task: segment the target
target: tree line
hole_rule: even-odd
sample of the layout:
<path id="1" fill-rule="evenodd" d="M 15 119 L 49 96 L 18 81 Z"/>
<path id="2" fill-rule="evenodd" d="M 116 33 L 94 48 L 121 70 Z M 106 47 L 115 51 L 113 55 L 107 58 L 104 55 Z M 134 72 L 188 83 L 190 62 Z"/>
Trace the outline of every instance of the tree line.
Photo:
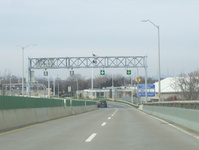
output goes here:
<path id="1" fill-rule="evenodd" d="M 90 78 L 83 77 L 81 74 L 76 74 L 74 75 L 69 77 L 63 80 L 64 79 L 56 78 L 55 81 L 55 90 L 57 95 L 57 90 L 59 85 L 59 89 L 60 95 L 67 93 L 68 93 L 68 87 L 71 87 L 72 91 L 71 91 L 74 96 L 77 89 L 77 85 L 78 86 L 78 90 L 91 89 L 92 79 Z M 95 89 L 102 89 L 108 87 L 115 86 L 113 87 L 118 87 L 122 86 L 127 87 L 132 86 L 130 85 L 136 86 L 137 83 L 136 82 L 133 78 L 131 81 L 130 76 L 114 75 L 112 76 L 114 77 L 107 75 L 101 75 L 93 78 L 93 87 Z M 45 78 L 37 78 L 36 80 L 40 83 L 41 83 L 47 86 L 48 84 L 48 80 Z M 148 83 L 153 83 L 157 81 L 151 78 L 148 78 Z M 145 83 L 145 81 L 144 77 L 140 77 L 141 79 L 141 80 L 140 84 Z M 51 84 L 51 88 L 53 91 L 53 80 L 55 80 L 51 78 L 50 80 Z"/>
<path id="2" fill-rule="evenodd" d="M 83 76 L 80 74 L 75 74 L 71 76 L 70 76 L 65 79 L 62 79 L 57 77 L 56 79 L 50 78 L 50 87 L 53 92 L 54 90 L 53 88 L 55 87 L 56 96 L 58 93 L 58 88 L 59 90 L 59 94 L 60 96 L 66 93 L 68 93 L 68 87 L 71 87 L 71 94 L 74 95 L 77 89 L 77 85 L 78 86 L 78 90 L 91 89 L 92 80 L 91 78 L 87 78 Z M 137 84 L 135 80 L 136 79 L 131 79 L 131 75 L 127 76 L 117 75 L 117 74 L 112 76 L 106 75 L 100 75 L 93 78 L 93 88 L 97 88 L 100 89 L 113 86 L 115 87 L 119 87 L 122 86 L 127 87 L 133 85 L 135 86 Z M 11 73 L 6 71 L 2 74 L 0 74 L 0 88 L 2 91 L 3 85 L 8 84 L 18 83 L 22 83 L 22 78 L 15 75 L 11 75 Z M 48 77 L 35 77 L 35 82 L 40 83 L 48 87 Z M 153 83 L 157 81 L 151 78 L 148 78 L 148 83 Z M 145 79 L 144 77 L 140 77 L 141 79 L 140 84 L 145 83 Z M 55 86 L 53 85 L 54 83 L 55 81 Z M 25 78 L 24 81 L 25 83 Z"/>
<path id="3" fill-rule="evenodd" d="M 195 100 L 199 99 L 199 70 L 197 69 L 198 70 L 185 74 L 180 74 L 175 83 L 173 87 L 174 89 L 178 89 L 180 92 L 181 98 L 185 100 Z M 78 90 L 90 89 L 91 87 L 91 78 L 88 78 L 84 77 L 80 74 L 76 74 L 74 75 L 69 77 L 65 79 L 57 78 L 55 80 L 55 87 L 53 84 L 53 78 L 50 78 L 50 87 L 54 92 L 54 86 L 55 88 L 56 96 L 58 93 L 58 88 L 59 90 L 59 94 L 60 96 L 66 93 L 68 93 L 68 87 L 71 87 L 71 94 L 74 96 L 78 85 Z M 135 78 L 131 80 L 130 76 L 126 76 L 118 75 L 117 74 L 112 76 L 106 75 L 102 75 L 94 77 L 93 82 L 93 88 L 97 88 L 100 89 L 113 86 L 116 87 L 124 86 L 125 87 L 131 86 L 136 86 L 137 82 L 136 84 Z M 5 71 L 5 72 L 0 74 L 0 89 L 2 90 L 4 84 L 16 83 L 20 83 L 22 82 L 22 78 L 18 76 L 13 75 L 12 76 L 10 72 Z M 36 77 L 36 82 L 43 84 L 47 87 L 48 87 L 48 78 L 44 77 Z M 151 78 L 147 78 L 147 83 L 152 84 L 158 81 L 156 80 Z M 144 84 L 145 83 L 145 79 L 144 77 L 140 77 L 141 79 L 140 84 Z"/>

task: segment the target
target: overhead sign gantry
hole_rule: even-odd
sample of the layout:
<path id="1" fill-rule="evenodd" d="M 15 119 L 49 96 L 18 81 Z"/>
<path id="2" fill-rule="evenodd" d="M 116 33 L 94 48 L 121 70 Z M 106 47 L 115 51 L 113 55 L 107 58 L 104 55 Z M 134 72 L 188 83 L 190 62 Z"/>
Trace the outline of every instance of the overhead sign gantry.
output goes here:
<path id="1" fill-rule="evenodd" d="M 76 68 L 146 68 L 147 66 L 146 60 L 146 56 L 113 56 L 109 57 L 105 56 L 107 57 L 69 57 L 49 58 L 29 58 L 29 69 L 58 69 L 69 68 L 67 69 Z"/>
<path id="2" fill-rule="evenodd" d="M 144 68 L 145 70 L 145 83 L 147 86 L 147 56 L 104 56 L 106 57 L 99 56 L 100 57 L 96 56 L 92 57 L 64 57 L 44 58 L 29 58 L 28 73 L 29 74 L 28 79 L 28 94 L 30 92 L 31 76 L 31 71 L 37 69 L 46 69 L 44 70 L 51 69 L 64 69 L 83 68 L 123 68 L 127 69 L 134 68 Z M 130 70 L 126 71 L 129 72 L 126 74 L 130 74 L 131 71 Z"/>

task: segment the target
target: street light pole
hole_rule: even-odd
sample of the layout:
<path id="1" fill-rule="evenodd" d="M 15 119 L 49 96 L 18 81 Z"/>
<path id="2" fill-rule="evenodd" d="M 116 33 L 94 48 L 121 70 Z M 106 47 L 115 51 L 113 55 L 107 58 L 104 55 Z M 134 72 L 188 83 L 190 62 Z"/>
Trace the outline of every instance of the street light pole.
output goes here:
<path id="1" fill-rule="evenodd" d="M 58 99 L 59 97 L 59 79 L 57 74 L 58 87 Z"/>
<path id="2" fill-rule="evenodd" d="M 114 93 L 115 91 L 114 91 L 114 79 L 113 79 L 113 74 L 112 74 L 112 101 L 114 101 L 115 95 L 114 95 L 115 93 Z M 114 92 L 113 91 L 114 91 Z"/>
<path id="3" fill-rule="evenodd" d="M 79 98 L 78 91 L 78 87 L 79 89 L 78 84 L 78 78 L 76 78 L 77 84 L 77 99 Z"/>
<path id="4" fill-rule="evenodd" d="M 11 78 L 12 76 L 10 74 L 10 97 L 12 95 L 11 92 Z"/>
<path id="5" fill-rule="evenodd" d="M 25 46 L 18 45 L 16 46 L 20 46 L 22 50 L 22 96 L 24 96 L 24 50 L 30 46 L 37 46 L 34 44 L 29 44 Z"/>
<path id="6" fill-rule="evenodd" d="M 22 47 L 22 96 L 24 96 L 24 49 L 25 49 L 22 45 L 21 49 Z"/>
<path id="7" fill-rule="evenodd" d="M 160 102 L 161 98 L 161 89 L 160 76 L 161 75 L 160 71 L 161 73 L 160 68 L 160 30 L 159 32 L 160 28 L 160 27 L 152 22 L 153 21 L 147 20 L 142 20 L 142 22 L 149 22 L 153 25 L 158 29 L 158 87 L 159 85 L 158 90 L 158 97 Z"/>

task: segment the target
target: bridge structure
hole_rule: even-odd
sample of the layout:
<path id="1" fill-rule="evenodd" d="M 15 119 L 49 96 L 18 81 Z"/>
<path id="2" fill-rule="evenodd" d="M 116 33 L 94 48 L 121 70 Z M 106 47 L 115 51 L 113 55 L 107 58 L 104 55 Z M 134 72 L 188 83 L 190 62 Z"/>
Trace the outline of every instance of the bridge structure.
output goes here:
<path id="1" fill-rule="evenodd" d="M 28 58 L 28 63 L 29 61 L 28 68 L 28 94 L 30 97 L 31 78 L 32 70 L 39 69 L 45 69 L 43 70 L 52 69 L 69 69 L 88 68 L 102 68 L 100 69 L 109 68 L 123 68 L 127 69 L 136 68 L 143 68 L 145 71 L 145 84 L 147 87 L 147 56 L 104 56 L 97 57 L 99 56 L 94 56 L 92 57 L 57 57 L 51 58 Z"/>

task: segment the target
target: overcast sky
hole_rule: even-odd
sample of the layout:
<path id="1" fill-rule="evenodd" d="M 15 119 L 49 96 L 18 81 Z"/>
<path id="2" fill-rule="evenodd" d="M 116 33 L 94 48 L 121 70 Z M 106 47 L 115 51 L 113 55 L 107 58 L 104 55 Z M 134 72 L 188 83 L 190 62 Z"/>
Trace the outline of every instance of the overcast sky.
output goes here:
<path id="1" fill-rule="evenodd" d="M 90 56 L 94 53 L 100 56 L 148 56 L 148 75 L 151 76 L 157 75 L 158 69 L 158 47 L 157 28 L 148 22 L 144 23 L 140 21 L 147 18 L 160 27 L 160 40 L 161 62 L 161 74 L 167 74 L 175 76 L 181 73 L 188 73 L 197 70 L 199 67 L 199 0 L 0 0 L 0 74 L 4 73 L 6 70 L 18 76 L 22 76 L 22 52 L 21 48 L 15 45 L 25 46 L 31 43 L 36 45 L 25 49 L 25 65 L 27 68 L 27 57 L 55 57 Z M 87 77 L 91 74 L 89 70 L 83 69 L 85 71 L 75 70 L 76 73 L 81 73 Z M 63 70 L 55 73 L 61 76 L 69 76 L 69 71 Z M 95 70 L 95 75 L 99 74 L 99 70 Z M 112 73 L 108 68 L 105 73 Z M 126 73 L 124 69 L 123 76 Z"/>

